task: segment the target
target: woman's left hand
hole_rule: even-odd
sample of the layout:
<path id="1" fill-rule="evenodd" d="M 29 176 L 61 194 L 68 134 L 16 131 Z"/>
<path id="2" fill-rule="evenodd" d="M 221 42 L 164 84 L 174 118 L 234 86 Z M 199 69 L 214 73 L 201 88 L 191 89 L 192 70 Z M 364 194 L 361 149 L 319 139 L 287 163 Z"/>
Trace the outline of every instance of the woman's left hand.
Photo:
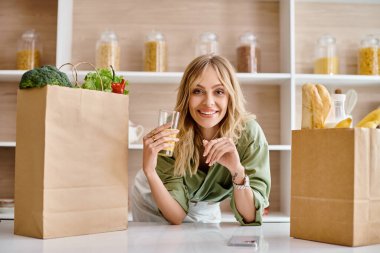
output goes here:
<path id="1" fill-rule="evenodd" d="M 206 159 L 206 163 L 208 163 L 210 167 L 217 162 L 228 169 L 232 174 L 240 167 L 240 160 L 239 155 L 233 142 L 230 138 L 223 137 L 209 141 L 203 139 L 203 144 L 205 148 L 203 155 Z"/>

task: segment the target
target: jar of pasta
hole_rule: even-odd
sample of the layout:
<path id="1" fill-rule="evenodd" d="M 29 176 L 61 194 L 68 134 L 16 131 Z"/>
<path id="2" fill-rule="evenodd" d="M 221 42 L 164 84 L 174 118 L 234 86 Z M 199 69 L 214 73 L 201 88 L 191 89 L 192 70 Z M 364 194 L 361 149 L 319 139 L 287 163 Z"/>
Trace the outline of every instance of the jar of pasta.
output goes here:
<path id="1" fill-rule="evenodd" d="M 317 41 L 316 50 L 315 52 L 314 71 L 315 74 L 338 74 L 339 64 L 336 49 L 336 40 L 333 36 L 329 35 L 322 35 Z"/>
<path id="2" fill-rule="evenodd" d="M 42 46 L 38 38 L 38 34 L 33 30 L 29 30 L 24 32 L 21 37 L 18 43 L 17 55 L 16 60 L 16 68 L 19 70 L 28 70 L 33 68 L 40 67 L 41 62 Z"/>
<path id="3" fill-rule="evenodd" d="M 154 31 L 148 34 L 145 41 L 144 48 L 144 71 L 163 72 L 167 71 L 167 47 L 164 35 L 160 32 Z"/>
<path id="4" fill-rule="evenodd" d="M 106 31 L 102 33 L 100 38 L 97 42 L 96 47 L 96 67 L 99 68 L 108 68 L 111 64 L 115 70 L 120 70 L 120 48 L 117 36 L 113 31 Z"/>
<path id="5" fill-rule="evenodd" d="M 217 54 L 219 53 L 218 42 L 218 38 L 216 34 L 212 32 L 205 32 L 200 35 L 197 43 L 195 52 L 197 57 L 198 56 L 208 54 Z"/>
<path id="6" fill-rule="evenodd" d="M 252 33 L 248 32 L 240 36 L 240 41 L 239 45 L 237 49 L 237 68 L 238 72 L 257 73 L 258 71 L 258 63 L 259 51 L 257 47 L 256 37 L 252 34 Z"/>
<path id="7" fill-rule="evenodd" d="M 363 39 L 361 40 L 358 58 L 358 74 L 363 75 L 378 75 L 379 73 L 379 53 L 380 41 L 372 35 L 368 35 Z"/>

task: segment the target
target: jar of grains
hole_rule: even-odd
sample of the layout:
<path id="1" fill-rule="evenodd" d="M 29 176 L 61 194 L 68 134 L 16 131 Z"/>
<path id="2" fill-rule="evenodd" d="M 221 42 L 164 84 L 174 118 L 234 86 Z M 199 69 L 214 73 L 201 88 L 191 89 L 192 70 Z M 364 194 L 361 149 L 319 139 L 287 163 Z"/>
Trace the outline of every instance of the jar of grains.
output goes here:
<path id="1" fill-rule="evenodd" d="M 144 45 L 145 46 L 144 51 L 144 71 L 163 72 L 167 71 L 167 47 L 164 35 L 160 32 L 152 31 L 146 37 Z"/>
<path id="2" fill-rule="evenodd" d="M 361 40 L 358 58 L 358 74 L 363 75 L 378 75 L 379 73 L 379 53 L 380 41 L 372 35 L 368 35 L 363 39 Z"/>
<path id="3" fill-rule="evenodd" d="M 258 65 L 259 51 L 257 47 L 256 37 L 251 33 L 247 32 L 240 36 L 240 43 L 238 48 L 237 49 L 237 68 L 238 72 L 258 73 Z"/>
<path id="4" fill-rule="evenodd" d="M 26 70 L 35 68 L 40 66 L 41 62 L 42 46 L 38 39 L 38 34 L 33 30 L 28 30 L 22 34 L 21 38 L 18 43 L 17 57 L 16 64 L 16 68 L 19 70 Z"/>
<path id="5" fill-rule="evenodd" d="M 96 67 L 99 68 L 108 68 L 111 64 L 115 70 L 120 70 L 120 48 L 117 36 L 113 31 L 106 31 L 101 34 L 101 38 L 97 41 L 96 46 Z"/>
<path id="6" fill-rule="evenodd" d="M 216 34 L 212 32 L 205 32 L 200 35 L 197 43 L 195 52 L 197 57 L 198 56 L 208 54 L 217 54 L 219 53 L 218 42 L 218 38 Z"/>
<path id="7" fill-rule="evenodd" d="M 314 69 L 314 74 L 338 74 L 339 64 L 336 49 L 336 40 L 333 36 L 329 35 L 324 35 L 319 38 L 317 42 L 315 54 Z"/>

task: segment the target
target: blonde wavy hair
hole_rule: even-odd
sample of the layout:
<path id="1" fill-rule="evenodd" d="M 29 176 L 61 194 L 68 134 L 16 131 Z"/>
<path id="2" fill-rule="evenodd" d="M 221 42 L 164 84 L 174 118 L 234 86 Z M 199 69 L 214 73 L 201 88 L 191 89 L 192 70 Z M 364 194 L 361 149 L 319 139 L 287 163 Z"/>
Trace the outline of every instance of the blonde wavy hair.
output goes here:
<path id="1" fill-rule="evenodd" d="M 189 101 L 193 87 L 197 85 L 197 83 L 208 66 L 210 66 L 214 68 L 220 81 L 229 94 L 229 98 L 226 115 L 219 124 L 220 126 L 218 134 L 221 137 L 225 137 L 232 138 L 235 144 L 241 136 L 243 130 L 247 119 L 254 116 L 247 113 L 244 106 L 245 102 L 241 88 L 236 77 L 234 68 L 226 58 L 216 55 L 203 55 L 194 59 L 187 67 L 183 75 L 178 91 L 175 110 L 180 112 L 180 117 L 178 125 L 179 132 L 177 136 L 179 139 L 175 147 L 174 154 L 175 159 L 174 172 L 176 176 L 194 175 L 197 171 L 200 161 L 200 155 L 202 143 L 202 138 L 199 127 L 190 114 L 189 107 Z"/>

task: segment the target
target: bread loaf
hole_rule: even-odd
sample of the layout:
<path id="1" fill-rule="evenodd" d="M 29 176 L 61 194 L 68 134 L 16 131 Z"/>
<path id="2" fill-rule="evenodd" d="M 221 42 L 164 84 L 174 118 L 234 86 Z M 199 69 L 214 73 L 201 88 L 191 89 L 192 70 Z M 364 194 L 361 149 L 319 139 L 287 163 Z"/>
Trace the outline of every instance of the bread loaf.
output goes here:
<path id="1" fill-rule="evenodd" d="M 315 85 L 310 83 L 303 85 L 302 90 L 302 121 L 301 128 L 305 129 L 324 128 L 324 124 L 327 117 L 329 113 L 331 106 L 331 101 L 330 96 L 327 90 L 324 86 L 319 84 Z"/>
<path id="2" fill-rule="evenodd" d="M 318 90 L 318 93 L 321 99 L 323 105 L 323 109 L 322 113 L 323 115 L 322 128 L 324 128 L 324 125 L 327 118 L 329 114 L 332 104 L 329 92 L 328 91 L 323 85 L 319 84 L 316 85 L 316 86 Z"/>
<path id="3" fill-rule="evenodd" d="M 312 129 L 313 127 L 313 118 L 312 99 L 313 89 L 315 89 L 314 85 L 312 84 L 304 84 L 302 87 L 302 119 L 301 128 L 304 129 Z"/>

